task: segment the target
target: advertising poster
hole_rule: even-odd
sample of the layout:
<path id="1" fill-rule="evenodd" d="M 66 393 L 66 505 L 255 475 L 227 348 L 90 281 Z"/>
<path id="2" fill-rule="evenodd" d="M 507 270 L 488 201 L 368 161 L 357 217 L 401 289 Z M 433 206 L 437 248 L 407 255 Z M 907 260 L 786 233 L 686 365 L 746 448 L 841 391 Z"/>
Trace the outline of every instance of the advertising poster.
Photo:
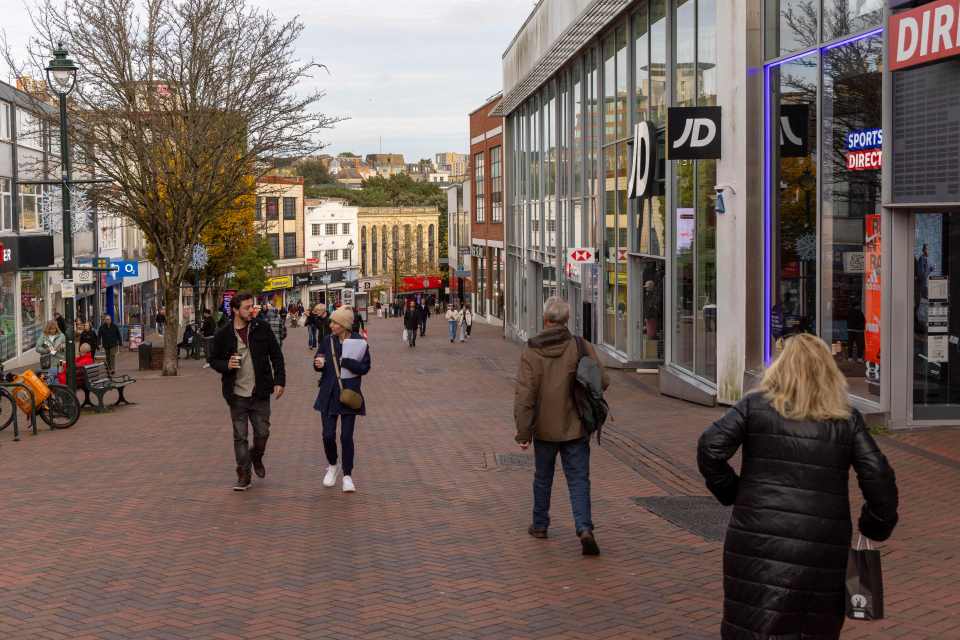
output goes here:
<path id="1" fill-rule="evenodd" d="M 140 324 L 132 324 L 128 326 L 129 336 L 129 347 L 130 351 L 137 351 L 143 340 L 143 326 Z"/>
<path id="2" fill-rule="evenodd" d="M 867 214 L 865 218 L 864 267 L 864 313 L 865 319 L 864 358 L 867 363 L 880 364 L 881 337 L 880 330 L 881 318 L 881 214 Z"/>

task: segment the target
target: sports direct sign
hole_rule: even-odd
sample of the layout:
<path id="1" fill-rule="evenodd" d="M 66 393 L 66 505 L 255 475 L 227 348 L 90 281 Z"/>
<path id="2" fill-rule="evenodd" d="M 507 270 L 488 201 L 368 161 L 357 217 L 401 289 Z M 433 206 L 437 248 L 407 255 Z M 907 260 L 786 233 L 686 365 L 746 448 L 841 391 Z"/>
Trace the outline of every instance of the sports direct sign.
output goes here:
<path id="1" fill-rule="evenodd" d="M 960 55 L 960 0 L 937 0 L 911 10 L 891 15 L 888 26 L 890 49 L 888 57 L 890 70 L 903 69 L 940 59 Z"/>
<path id="2" fill-rule="evenodd" d="M 869 170 L 878 170 L 882 168 L 882 155 L 883 133 L 881 128 L 850 131 L 847 135 L 846 141 L 847 153 L 847 169 L 856 171 Z"/>

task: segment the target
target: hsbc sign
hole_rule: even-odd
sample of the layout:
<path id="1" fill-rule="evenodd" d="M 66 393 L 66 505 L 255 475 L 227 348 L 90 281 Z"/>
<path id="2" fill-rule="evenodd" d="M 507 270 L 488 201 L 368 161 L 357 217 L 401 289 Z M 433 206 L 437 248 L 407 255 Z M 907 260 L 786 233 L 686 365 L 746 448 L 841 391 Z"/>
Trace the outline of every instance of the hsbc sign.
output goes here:
<path id="1" fill-rule="evenodd" d="M 890 70 L 903 69 L 941 59 L 960 55 L 960 0 L 938 0 L 910 10 L 890 15 L 888 28 L 890 47 L 888 54 Z"/>
<path id="2" fill-rule="evenodd" d="M 591 263 L 596 261 L 596 253 L 594 249 L 581 247 L 582 248 L 569 248 L 567 255 L 568 263 Z"/>

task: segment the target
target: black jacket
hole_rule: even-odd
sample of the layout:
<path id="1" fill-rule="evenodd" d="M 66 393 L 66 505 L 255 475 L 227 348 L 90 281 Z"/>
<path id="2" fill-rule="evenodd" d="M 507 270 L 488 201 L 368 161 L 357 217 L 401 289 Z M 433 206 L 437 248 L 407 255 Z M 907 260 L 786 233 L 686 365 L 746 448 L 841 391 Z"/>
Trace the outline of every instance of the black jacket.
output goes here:
<path id="1" fill-rule="evenodd" d="M 91 353 L 95 354 L 98 348 L 98 341 L 97 334 L 91 330 L 85 330 L 79 334 L 77 341 L 79 348 L 79 345 L 86 343 L 90 345 Z"/>
<path id="2" fill-rule="evenodd" d="M 313 368 L 322 374 L 318 384 L 319 388 L 314 408 L 322 414 L 327 416 L 344 415 L 366 415 L 365 399 L 359 410 L 355 410 L 341 404 L 339 400 L 340 390 L 340 384 L 337 379 L 336 368 L 333 362 L 334 357 L 340 358 L 342 351 L 342 345 L 339 339 L 332 336 L 320 342 L 315 357 L 323 355 L 325 359 L 325 366 L 321 369 Z M 362 359 L 358 360 L 347 358 L 339 360 L 340 364 L 341 376 L 345 369 L 357 375 L 350 378 L 341 379 L 344 389 L 350 389 L 362 395 L 362 377 L 369 372 L 371 365 L 369 344 Z M 350 337 L 354 339 L 363 339 L 359 333 L 354 332 Z"/>
<path id="3" fill-rule="evenodd" d="M 217 327 L 216 323 L 211 315 L 204 318 L 201 327 L 201 334 L 205 337 L 211 337 L 216 333 Z"/>
<path id="4" fill-rule="evenodd" d="M 248 333 L 248 346 L 255 373 L 255 382 L 253 397 L 260 400 L 268 399 L 273 391 L 274 386 L 285 386 L 285 368 L 283 356 L 279 343 L 269 325 L 260 319 L 254 318 L 249 326 Z M 233 398 L 233 389 L 237 371 L 228 368 L 230 356 L 238 352 L 238 340 L 232 321 L 219 329 L 215 334 L 208 362 L 212 368 L 222 375 L 222 394 L 228 402 Z"/>
<path id="5" fill-rule="evenodd" d="M 100 345 L 105 349 L 118 346 L 123 342 L 119 328 L 116 324 L 111 323 L 110 325 L 102 324 L 99 329 L 98 333 Z"/>
<path id="6" fill-rule="evenodd" d="M 414 307 L 406 311 L 403 317 L 404 327 L 408 330 L 416 330 L 420 325 L 420 314 Z"/>
<path id="7" fill-rule="evenodd" d="M 865 426 L 862 416 L 856 410 L 848 421 L 798 422 L 782 418 L 761 394 L 749 394 L 708 429 L 699 439 L 698 464 L 707 486 L 722 504 L 735 504 L 724 543 L 724 617 L 720 633 L 724 640 L 789 640 L 838 639 L 845 617 L 845 572 L 852 531 L 848 485 L 849 467 L 855 470 L 865 501 L 858 523 L 861 534 L 874 540 L 887 540 L 897 522 L 898 493 L 894 473 Z M 743 458 L 739 477 L 727 462 L 742 445 Z"/>

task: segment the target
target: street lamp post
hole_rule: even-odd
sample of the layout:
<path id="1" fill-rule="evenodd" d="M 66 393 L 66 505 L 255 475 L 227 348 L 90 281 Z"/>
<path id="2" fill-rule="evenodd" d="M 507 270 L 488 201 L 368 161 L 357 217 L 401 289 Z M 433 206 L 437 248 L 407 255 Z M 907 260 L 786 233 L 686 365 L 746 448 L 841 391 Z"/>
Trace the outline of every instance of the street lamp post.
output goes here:
<path id="1" fill-rule="evenodd" d="M 68 145 L 67 97 L 75 87 L 78 66 L 68 57 L 68 53 L 61 43 L 53 52 L 53 57 L 46 68 L 48 86 L 59 96 L 61 174 L 63 253 L 63 282 L 73 282 L 73 248 L 71 198 L 70 186 L 72 178 L 72 168 Z M 73 391 L 76 387 L 75 340 L 74 332 L 75 310 L 73 297 L 68 296 L 64 298 L 64 312 L 66 328 L 66 385 Z"/>

